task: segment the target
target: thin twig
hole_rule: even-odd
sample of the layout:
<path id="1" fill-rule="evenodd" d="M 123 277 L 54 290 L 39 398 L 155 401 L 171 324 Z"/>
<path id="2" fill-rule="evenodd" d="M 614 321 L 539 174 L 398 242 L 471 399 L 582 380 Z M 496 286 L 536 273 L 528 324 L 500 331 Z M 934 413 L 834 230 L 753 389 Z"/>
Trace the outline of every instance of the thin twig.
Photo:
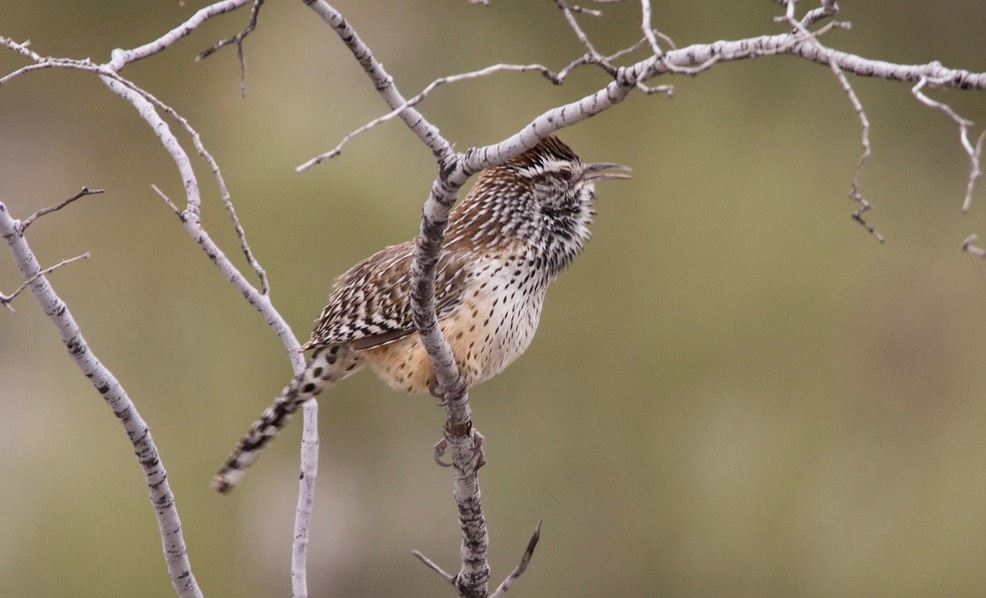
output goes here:
<path id="1" fill-rule="evenodd" d="M 603 58 L 602 54 L 597 51 L 591 42 L 588 37 L 575 18 L 573 9 L 568 4 L 566 0 L 555 0 L 556 6 L 561 9 L 567 23 L 574 33 L 589 55 L 596 58 Z"/>
<path id="2" fill-rule="evenodd" d="M 36 219 L 47 214 L 60 210 L 75 201 L 88 195 L 104 194 L 104 189 L 99 189 L 91 190 L 84 186 L 79 192 L 56 205 L 39 210 L 28 217 L 21 222 L 21 231 L 23 232 Z"/>
<path id="3" fill-rule="evenodd" d="M 72 258 L 65 259 L 52 266 L 46 268 L 39 271 L 29 278 L 9 295 L 0 294 L 0 303 L 7 307 L 13 313 L 17 313 L 11 303 L 17 296 L 39 277 L 46 275 L 61 267 L 81 259 L 88 259 L 90 255 L 89 251 Z M 22 223 L 21 228 L 22 233 L 24 227 Z"/>
<path id="4" fill-rule="evenodd" d="M 500 72 L 525 72 L 536 71 L 553 81 L 557 76 L 546 67 L 539 64 L 520 65 L 514 64 L 498 64 L 474 71 L 441 77 L 428 84 L 421 92 L 386 114 L 372 120 L 347 134 L 332 150 L 318 155 L 295 168 L 298 173 L 302 172 L 314 166 L 334 158 L 340 155 L 344 146 L 351 140 L 361 134 L 400 115 L 402 111 L 419 103 L 428 97 L 431 92 L 441 85 L 479 78 Z"/>
<path id="5" fill-rule="evenodd" d="M 970 173 L 967 185 L 966 195 L 963 204 L 963 210 L 967 210 L 971 205 L 972 197 L 976 182 L 982 175 L 981 164 L 981 157 L 984 144 L 984 140 L 986 140 L 986 128 L 980 134 L 975 145 L 975 150 L 973 154 L 970 158 L 971 164 L 970 169 Z"/>
<path id="6" fill-rule="evenodd" d="M 509 590 L 512 585 L 526 570 L 533 556 L 534 551 L 539 541 L 542 521 L 539 520 L 535 530 L 519 563 L 490 596 L 490 598 L 500 598 Z"/>
<path id="7" fill-rule="evenodd" d="M 652 22 L 652 17 L 651 4 L 649 0 L 641 0 L 641 28 L 653 54 L 659 57 L 663 52 L 658 42 Z"/>
<path id="8" fill-rule="evenodd" d="M 453 583 L 454 577 L 442 569 L 441 567 L 418 550 L 412 550 L 412 554 L 421 562 L 444 578 L 449 584 Z"/>
<path id="9" fill-rule="evenodd" d="M 158 194 L 169 208 L 180 218 L 182 218 L 182 210 L 171 200 L 169 196 L 162 191 L 154 184 L 151 185 L 152 190 Z"/>
<path id="10" fill-rule="evenodd" d="M 243 47 L 243 43 L 246 37 L 255 30 L 257 23 L 260 8 L 263 4 L 264 0 L 254 0 L 249 21 L 246 27 L 235 35 L 217 42 L 211 47 L 199 53 L 196 58 L 196 62 L 206 58 L 228 44 L 235 43 L 237 47 L 237 55 L 240 66 L 241 75 L 240 86 L 241 97 L 245 97 L 247 68 Z"/>
<path id="11" fill-rule="evenodd" d="M 861 102 L 849 82 L 844 73 L 833 60 L 830 65 L 844 91 L 847 95 L 860 123 L 861 129 L 860 145 L 862 149 L 854 173 L 849 194 L 850 198 L 859 204 L 858 208 L 853 212 L 852 217 L 879 242 L 884 243 L 885 237 L 871 225 L 862 217 L 865 212 L 871 209 L 871 204 L 860 192 L 862 172 L 871 153 L 871 147 L 869 139 L 870 124 Z"/>
<path id="12" fill-rule="evenodd" d="M 603 13 L 601 10 L 589 8 L 578 5 L 571 5 L 570 10 L 574 13 L 581 14 L 585 14 L 594 17 L 601 17 Z"/>
<path id="13" fill-rule="evenodd" d="M 216 160 L 205 147 L 197 130 L 191 126 L 188 120 L 171 107 L 152 94 L 113 72 L 104 76 L 123 86 L 132 93 L 162 110 L 182 126 L 191 139 L 198 154 L 209 166 L 228 217 L 236 235 L 241 249 L 249 265 L 257 276 L 261 295 L 266 296 L 269 292 L 269 284 L 266 272 L 254 255 L 247 240 L 245 231 L 240 221 L 220 168 Z M 156 187 L 155 191 L 165 199 L 176 213 L 186 222 L 191 218 L 198 219 L 201 208 L 201 198 L 194 178 L 187 178 L 186 184 L 192 184 L 194 193 L 186 193 L 187 204 L 186 210 L 180 210 Z M 160 136 L 166 146 L 173 144 L 180 148 L 176 138 L 168 130 L 166 135 Z M 189 159 L 183 153 L 171 155 L 184 162 Z M 210 256 L 219 254 L 207 251 Z M 187 168 L 191 174 L 190 163 Z"/>
<path id="14" fill-rule="evenodd" d="M 862 173 L 872 150 L 869 138 L 870 124 L 862 103 L 839 64 L 831 57 L 830 50 L 818 40 L 818 36 L 832 28 L 835 24 L 831 23 L 815 32 L 810 31 L 794 16 L 796 0 L 780 0 L 787 7 L 785 16 L 776 18 L 789 23 L 800 36 L 797 43 L 808 42 L 825 58 L 836 79 L 846 95 L 860 123 L 861 131 L 860 141 L 861 151 L 853 176 L 849 196 L 858 206 L 851 216 L 857 222 L 881 244 L 885 241 L 884 236 L 863 218 L 864 213 L 872 209 L 872 204 L 860 193 Z"/>

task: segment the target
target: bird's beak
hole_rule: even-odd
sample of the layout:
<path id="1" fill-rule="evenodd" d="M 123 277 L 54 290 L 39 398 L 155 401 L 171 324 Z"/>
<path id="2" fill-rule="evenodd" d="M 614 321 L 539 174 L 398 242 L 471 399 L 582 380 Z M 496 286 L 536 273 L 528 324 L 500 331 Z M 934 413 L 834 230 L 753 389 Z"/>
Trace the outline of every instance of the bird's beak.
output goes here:
<path id="1" fill-rule="evenodd" d="M 584 166 L 584 172 L 588 173 L 582 178 L 593 181 L 612 179 L 630 179 L 633 177 L 628 173 L 632 171 L 631 167 L 616 163 L 591 163 Z M 625 172 L 605 172 L 613 170 L 623 171 Z"/>

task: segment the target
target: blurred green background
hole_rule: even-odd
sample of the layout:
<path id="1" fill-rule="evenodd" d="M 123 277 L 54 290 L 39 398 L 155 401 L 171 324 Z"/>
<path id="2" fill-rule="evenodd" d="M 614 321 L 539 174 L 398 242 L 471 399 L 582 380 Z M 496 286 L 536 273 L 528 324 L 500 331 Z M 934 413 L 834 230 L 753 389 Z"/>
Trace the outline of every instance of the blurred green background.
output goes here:
<path id="1" fill-rule="evenodd" d="M 876 207 L 867 217 L 889 240 L 879 245 L 849 218 L 854 206 L 846 197 L 859 151 L 859 126 L 847 100 L 827 68 L 783 57 L 720 65 L 696 78 L 674 77 L 675 97 L 641 96 L 561 134 L 585 159 L 629 163 L 636 178 L 602 186 L 593 242 L 551 292 L 535 344 L 507 373 L 472 391 L 476 425 L 486 434 L 488 464 L 481 473 L 495 584 L 514 566 L 539 518 L 544 533 L 530 569 L 510 593 L 520 596 L 970 596 L 986 594 L 986 320 L 986 263 L 958 250 L 963 237 L 985 231 L 986 189 L 981 185 L 969 214 L 960 212 L 968 168 L 953 122 L 916 102 L 905 84 L 851 78 L 872 123 L 873 149 L 862 189 Z M 294 422 L 229 498 L 208 490 L 209 478 L 242 433 L 291 375 L 285 351 L 257 315 L 221 277 L 149 185 L 182 199 L 181 183 L 169 158 L 134 111 L 88 74 L 49 70 L 22 76 L 0 90 L 0 199 L 20 219 L 87 186 L 107 190 L 33 224 L 27 238 L 45 264 L 88 251 L 93 256 L 50 276 L 97 355 L 116 374 L 151 427 L 176 494 L 194 573 L 210 596 L 287 596 L 301 422 Z M 386 109 L 335 34 L 300 2 L 269 2 L 247 44 L 248 90 L 241 100 L 233 48 L 196 64 L 195 54 L 245 25 L 246 10 L 212 21 L 165 53 L 128 67 L 123 73 L 189 118 L 221 165 L 253 249 L 271 277 L 274 302 L 304 340 L 335 276 L 364 255 L 412 236 L 435 170 L 431 155 L 399 122 L 385 125 L 349 143 L 340 159 L 299 175 L 294 168 Z M 77 369 L 29 294 L 0 315 L 0 585 L 4 596 L 171 596 L 144 481 L 119 423 Z M 365 373 L 336 388 L 320 402 L 321 460 L 311 551 L 310 586 L 312 596 L 450 596 L 449 588 L 409 554 L 416 548 L 454 571 L 459 541 L 449 475 L 430 459 L 444 419 L 430 398 L 398 395 Z M 486 8 L 447 1 L 338 4 L 408 96 L 437 77 L 501 62 L 539 62 L 558 69 L 582 51 L 551 2 L 495 0 Z M 986 70 L 982 38 L 986 3 L 843 3 L 854 28 L 829 34 L 827 44 L 874 58 Z M 108 60 L 110 49 L 146 43 L 188 18 L 204 2 L 51 1 L 6 4 L 0 31 L 46 55 Z M 420 108 L 459 149 L 500 140 L 544 110 L 605 84 L 602 74 L 586 69 L 556 88 L 537 75 L 506 74 L 441 88 Z M 654 22 L 680 46 L 782 31 L 771 19 L 781 7 L 761 1 L 658 4 Z M 599 48 L 611 52 L 638 38 L 638 5 L 605 5 L 605 19 L 580 18 Z M 198 162 L 206 226 L 230 255 L 240 255 L 206 168 Z M 986 123 L 986 94 L 945 90 L 936 94 L 970 118 Z M 9 293 L 21 283 L 9 259 L 0 261 L 0 289 Z M 25 63 L 3 50 L 2 74 Z"/>

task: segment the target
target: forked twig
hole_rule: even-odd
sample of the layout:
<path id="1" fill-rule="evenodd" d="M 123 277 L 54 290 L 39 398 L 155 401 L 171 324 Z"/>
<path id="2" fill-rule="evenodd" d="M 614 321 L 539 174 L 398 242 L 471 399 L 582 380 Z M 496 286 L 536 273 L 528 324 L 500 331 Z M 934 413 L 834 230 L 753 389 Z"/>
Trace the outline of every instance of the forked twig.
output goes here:
<path id="1" fill-rule="evenodd" d="M 249 21 L 246 27 L 235 35 L 217 42 L 212 46 L 201 52 L 196 56 L 196 61 L 203 60 L 227 45 L 235 43 L 237 48 L 237 55 L 240 66 L 241 75 L 240 86 L 241 97 L 245 97 L 246 89 L 246 80 L 247 70 L 245 56 L 243 48 L 243 43 L 246 37 L 255 30 L 256 27 L 260 9 L 263 4 L 264 0 L 254 0 Z"/>
<path id="2" fill-rule="evenodd" d="M 780 0 L 780 3 L 786 6 L 786 14 L 776 20 L 789 23 L 800 36 L 795 43 L 808 42 L 826 59 L 827 63 L 847 97 L 860 123 L 861 129 L 861 151 L 851 184 L 849 196 L 858 206 L 851 216 L 857 222 L 881 244 L 885 241 L 884 236 L 863 218 L 863 214 L 873 208 L 860 191 L 862 174 L 867 161 L 871 154 L 871 146 L 869 138 L 870 124 L 862 103 L 838 62 L 832 58 L 831 51 L 819 41 L 818 36 L 836 26 L 834 22 L 814 32 L 808 30 L 803 21 L 798 21 L 794 16 L 796 0 Z M 822 8 L 826 14 L 835 10 L 835 2 L 826 2 Z M 820 13 L 807 21 L 814 22 L 823 17 Z"/>
<path id="3" fill-rule="evenodd" d="M 986 129 L 980 134 L 974 146 L 969 139 L 969 131 L 974 123 L 958 115 L 951 106 L 928 97 L 922 90 L 929 84 L 933 85 L 937 82 L 930 81 L 927 77 L 921 77 L 918 83 L 912 87 L 911 92 L 919 101 L 928 106 L 943 112 L 959 126 L 960 142 L 970 161 L 970 171 L 967 183 L 966 193 L 962 205 L 962 211 L 968 211 L 971 206 L 976 180 L 982 175 L 980 164 L 984 137 L 986 137 Z"/>

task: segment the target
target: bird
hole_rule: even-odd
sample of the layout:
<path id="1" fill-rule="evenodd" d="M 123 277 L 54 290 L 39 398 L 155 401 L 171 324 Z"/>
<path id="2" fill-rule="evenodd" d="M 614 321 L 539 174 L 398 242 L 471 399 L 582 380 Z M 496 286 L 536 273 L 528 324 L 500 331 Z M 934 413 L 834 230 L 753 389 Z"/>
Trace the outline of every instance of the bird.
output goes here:
<path id="1" fill-rule="evenodd" d="M 499 166 L 485 168 L 468 194 L 451 212 L 435 276 L 435 302 L 439 325 L 450 345 L 461 376 L 470 387 L 486 381 L 502 371 L 529 347 L 538 326 L 547 288 L 581 252 L 590 235 L 589 227 L 595 215 L 595 184 L 600 180 L 629 178 L 628 167 L 615 163 L 584 163 L 563 141 L 549 134 L 525 152 Z M 304 372 L 296 375 L 254 423 L 212 479 L 212 488 L 226 494 L 240 481 L 265 444 L 273 439 L 302 404 L 366 366 L 393 388 L 414 393 L 435 392 L 437 381 L 432 365 L 413 323 L 410 296 L 413 244 L 413 239 L 384 249 L 364 259 L 339 276 L 303 350 L 313 352 Z"/>

